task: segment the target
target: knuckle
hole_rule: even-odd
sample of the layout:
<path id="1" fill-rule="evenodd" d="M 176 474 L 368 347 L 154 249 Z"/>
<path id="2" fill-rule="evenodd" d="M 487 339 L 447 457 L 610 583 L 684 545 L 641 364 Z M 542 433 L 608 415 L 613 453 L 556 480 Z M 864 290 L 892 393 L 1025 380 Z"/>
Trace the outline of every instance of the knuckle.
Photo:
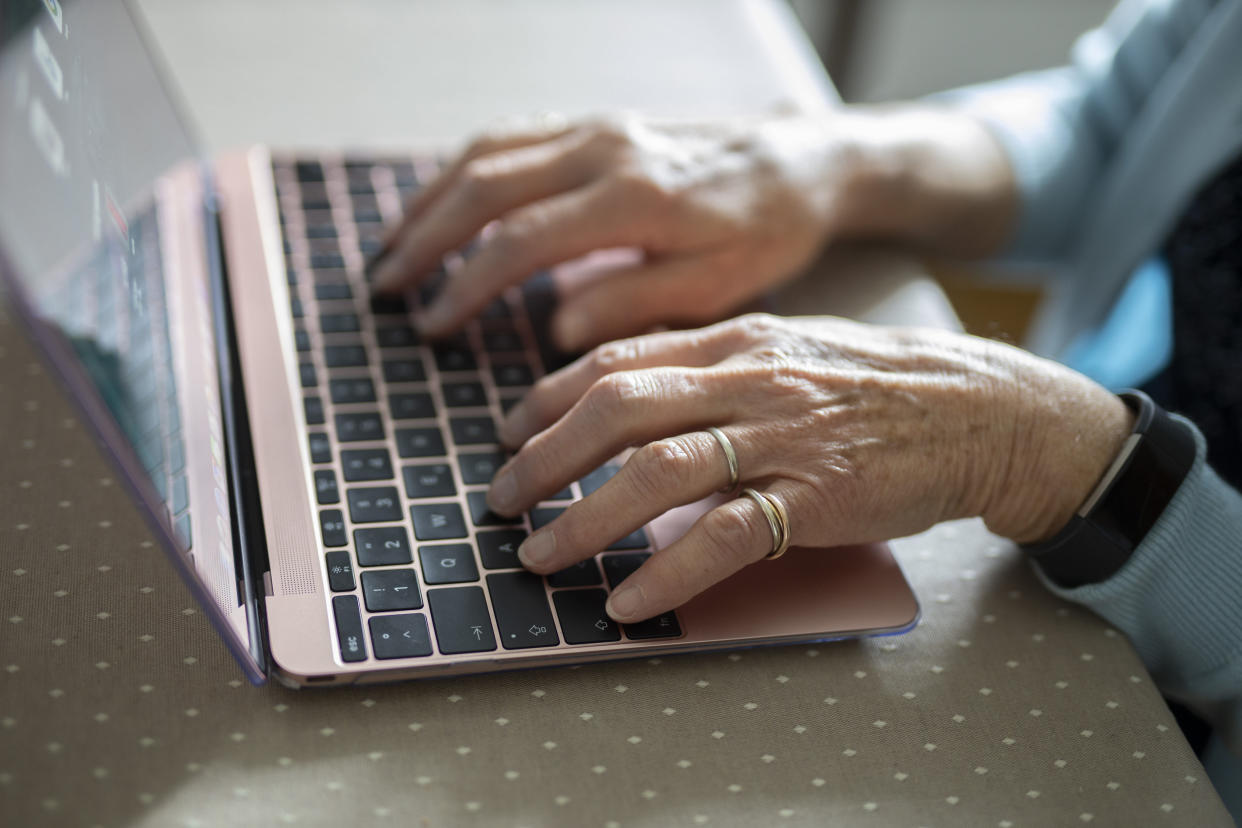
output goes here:
<path id="1" fill-rule="evenodd" d="M 591 354 L 591 366 L 598 376 L 605 376 L 613 373 L 636 361 L 641 355 L 641 347 L 637 339 L 625 339 L 602 344 L 594 349 Z"/>
<path id="2" fill-rule="evenodd" d="M 695 457 L 676 439 L 662 439 L 646 444 L 635 453 L 627 464 L 633 467 L 631 472 L 635 479 L 636 488 L 644 492 L 656 491 L 673 487 L 678 488 L 690 478 L 693 472 Z"/>
<path id="3" fill-rule="evenodd" d="M 750 558 L 759 556 L 754 554 L 758 527 L 755 518 L 746 510 L 741 508 L 743 500 L 735 500 L 709 513 L 704 519 L 703 526 L 706 553 L 717 557 L 722 560 L 736 560 L 740 557 Z"/>
<path id="4" fill-rule="evenodd" d="M 601 418 L 609 418 L 622 411 L 633 408 L 644 400 L 646 393 L 645 385 L 636 373 L 623 371 L 609 374 L 595 381 L 583 398 L 584 404 L 591 412 Z"/>

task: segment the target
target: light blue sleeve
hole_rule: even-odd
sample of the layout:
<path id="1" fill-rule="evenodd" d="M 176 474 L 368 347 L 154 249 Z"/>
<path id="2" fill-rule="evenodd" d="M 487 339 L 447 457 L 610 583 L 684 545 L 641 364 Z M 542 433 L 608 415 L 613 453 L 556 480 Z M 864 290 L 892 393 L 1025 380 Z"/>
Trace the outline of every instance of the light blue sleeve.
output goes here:
<path id="1" fill-rule="evenodd" d="M 1211 722 L 1234 752 L 1242 755 L 1242 495 L 1219 478 L 1205 460 L 1205 440 L 1196 427 L 1197 455 L 1192 469 L 1154 526 L 1123 568 L 1106 581 L 1071 589 L 1056 587 L 1035 567 L 1045 584 L 1056 594 L 1092 609 L 1127 635 L 1163 693 L 1186 703 Z"/>
<path id="2" fill-rule="evenodd" d="M 933 98 L 967 110 L 990 128 L 1007 151 L 1018 182 L 1021 205 L 1018 229 L 1000 261 L 1045 263 L 1063 261 L 1075 242 L 1075 233 L 1093 206 L 1093 196 L 1131 132 L 1131 125 L 1213 4 L 1212 0 L 1124 0 L 1100 27 L 1085 34 L 1074 45 L 1069 66 L 1020 75 L 1005 80 L 943 92 Z"/>

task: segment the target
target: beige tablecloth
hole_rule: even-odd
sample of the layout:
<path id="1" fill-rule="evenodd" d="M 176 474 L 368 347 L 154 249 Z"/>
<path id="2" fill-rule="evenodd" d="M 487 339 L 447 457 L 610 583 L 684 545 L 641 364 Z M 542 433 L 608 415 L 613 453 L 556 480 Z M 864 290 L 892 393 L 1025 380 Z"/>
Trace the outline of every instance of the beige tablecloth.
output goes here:
<path id="1" fill-rule="evenodd" d="M 297 691 L 249 686 L 172 571 L 68 403 L 15 328 L 0 323 L 0 824 L 7 826 L 425 825 L 429 826 L 1104 825 L 1227 826 L 1228 816 L 1128 642 L 1096 617 L 1045 593 L 1011 547 L 972 522 L 950 524 L 894 545 L 924 607 L 918 629 L 899 637 L 647 660 L 358 689 Z"/>

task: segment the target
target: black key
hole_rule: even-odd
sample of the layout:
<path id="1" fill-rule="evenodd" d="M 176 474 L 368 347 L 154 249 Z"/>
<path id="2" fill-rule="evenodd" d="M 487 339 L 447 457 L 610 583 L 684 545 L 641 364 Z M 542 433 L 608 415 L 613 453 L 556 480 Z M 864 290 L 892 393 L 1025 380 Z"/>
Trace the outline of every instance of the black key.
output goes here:
<path id="1" fill-rule="evenodd" d="M 359 237 L 358 242 L 359 251 L 364 257 L 369 259 L 375 256 L 383 249 L 383 245 L 382 241 L 376 238 Z"/>
<path id="2" fill-rule="evenodd" d="M 173 433 L 170 438 L 169 455 L 169 469 L 171 473 L 176 474 L 180 473 L 184 468 L 185 461 L 184 446 L 183 441 L 179 433 Z M 176 406 L 174 405 L 169 408 L 170 414 L 176 411 Z"/>
<path id="3" fill-rule="evenodd" d="M 338 253 L 312 253 L 309 258 L 310 267 L 315 269 L 324 268 L 345 268 L 345 263 L 344 258 Z"/>
<path id="4" fill-rule="evenodd" d="M 348 190 L 351 195 L 374 195 L 374 188 L 369 178 L 366 179 L 350 177 L 348 186 Z"/>
<path id="5" fill-rule="evenodd" d="M 455 503 L 442 503 L 438 504 L 417 504 L 410 507 L 416 539 L 425 541 L 464 538 L 467 534 L 463 516 L 459 505 Z"/>
<path id="6" fill-rule="evenodd" d="M 294 319 L 300 319 L 304 317 L 304 311 L 300 298 L 291 298 L 290 306 L 291 314 Z"/>
<path id="7" fill-rule="evenodd" d="M 546 576 L 549 584 L 555 588 L 602 585 L 603 581 L 598 566 L 593 558 L 589 558 Z"/>
<path id="8" fill-rule="evenodd" d="M 507 414 L 521 401 L 521 397 L 500 397 L 500 404 L 502 413 Z"/>
<path id="9" fill-rule="evenodd" d="M 304 195 L 301 200 L 301 206 L 304 211 L 327 210 L 331 208 L 331 203 L 325 194 L 313 194 L 311 195 Z"/>
<path id="10" fill-rule="evenodd" d="M 572 500 L 573 496 L 569 486 L 548 496 L 546 500 L 554 501 L 565 500 Z"/>
<path id="11" fill-rule="evenodd" d="M 325 418 L 323 405 L 321 397 L 316 396 L 313 396 L 304 398 L 304 409 L 306 421 L 308 425 L 323 425 L 325 422 Z"/>
<path id="12" fill-rule="evenodd" d="M 482 587 L 456 588 L 432 590 L 428 592 L 428 602 L 436 631 L 437 642 L 441 653 L 452 654 L 491 651 L 497 647 Z"/>
<path id="13" fill-rule="evenodd" d="M 332 224 L 314 224 L 312 225 L 307 225 L 305 234 L 308 239 L 320 239 L 337 238 L 338 234 L 336 227 Z"/>
<path id="14" fill-rule="evenodd" d="M 189 503 L 187 478 L 184 476 L 179 476 L 174 479 L 172 489 L 172 498 L 171 511 L 173 515 L 177 515 L 184 511 L 188 508 Z"/>
<path id="15" fill-rule="evenodd" d="M 644 530 L 641 528 L 621 538 L 614 541 L 605 548 L 608 550 L 620 550 L 645 549 L 649 544 Z"/>
<path id="16" fill-rule="evenodd" d="M 424 367 L 420 359 L 416 358 L 396 360 L 384 360 L 383 365 L 383 373 L 385 381 L 389 383 L 416 382 L 426 381 L 426 375 Z"/>
<path id="17" fill-rule="evenodd" d="M 430 465 L 410 466 L 403 468 L 403 474 L 407 496 L 414 499 L 437 497 L 451 497 L 457 493 L 450 467 L 445 464 L 432 464 Z"/>
<path id="18" fill-rule="evenodd" d="M 351 560 L 348 552 L 344 550 L 336 550 L 325 553 L 328 572 L 330 589 L 335 592 L 349 592 L 355 590 L 355 582 Z"/>
<path id="19" fill-rule="evenodd" d="M 377 327 L 376 334 L 377 342 L 381 348 L 403 348 L 416 346 L 419 341 L 417 333 L 411 328 L 406 326 Z"/>
<path id="20" fill-rule="evenodd" d="M 317 500 L 320 505 L 336 504 L 340 502 L 339 492 L 335 475 L 331 469 L 321 469 L 314 472 L 314 477 Z"/>
<path id="21" fill-rule="evenodd" d="M 299 329 L 295 331 L 295 343 L 297 351 L 302 352 L 306 352 L 310 350 L 310 341 L 306 330 Z"/>
<path id="22" fill-rule="evenodd" d="M 596 491 L 619 471 L 619 467 L 612 464 L 606 464 L 591 472 L 584 476 L 579 482 L 584 497 Z"/>
<path id="23" fill-rule="evenodd" d="M 476 532 L 476 540 L 483 566 L 488 569 L 503 569 L 522 568 L 517 555 L 518 548 L 528 535 L 524 530 L 506 529 L 505 530 Z"/>
<path id="24" fill-rule="evenodd" d="M 486 503 L 486 493 L 482 491 L 467 492 L 467 498 L 472 520 L 475 526 L 490 526 L 521 523 L 521 516 L 505 517 L 492 512 Z"/>
<path id="25" fill-rule="evenodd" d="M 443 437 L 438 427 L 432 426 L 421 428 L 395 429 L 395 435 L 399 456 L 403 458 L 426 457 L 442 456 L 446 454 Z"/>
<path id="26" fill-rule="evenodd" d="M 599 643 L 620 640 L 621 635 L 617 624 L 609 618 L 605 610 L 606 592 L 601 589 L 558 591 L 552 597 L 566 642 L 570 644 Z"/>
<path id="27" fill-rule="evenodd" d="M 377 223 L 382 221 L 382 214 L 377 208 L 365 207 L 360 208 L 355 208 L 354 212 L 355 222 L 362 223 L 373 222 Z"/>
<path id="28" fill-rule="evenodd" d="M 345 450 L 341 451 L 341 465 L 345 481 L 350 482 L 392 479 L 393 471 L 387 449 L 379 448 L 377 449 Z"/>
<path id="29" fill-rule="evenodd" d="M 309 434 L 309 445 L 311 457 L 313 463 L 323 463 L 330 462 L 332 458 L 330 442 L 326 434 L 319 432 L 313 432 Z"/>
<path id="30" fill-rule="evenodd" d="M 359 367 L 368 365 L 368 358 L 365 348 L 360 345 L 329 345 L 324 347 L 324 356 L 326 365 L 331 368 L 352 367 Z"/>
<path id="31" fill-rule="evenodd" d="M 337 284 L 348 281 L 349 275 L 348 271 L 341 269 L 329 269 L 312 270 L 312 275 L 316 284 Z"/>
<path id="32" fill-rule="evenodd" d="M 608 581 L 610 588 L 615 590 L 622 581 L 639 568 L 650 555 L 646 553 L 626 553 L 628 554 L 607 555 L 602 558 L 603 569 Z"/>
<path id="33" fill-rule="evenodd" d="M 316 284 L 314 290 L 316 299 L 321 301 L 344 300 L 352 299 L 352 290 L 349 284 L 345 283 L 323 283 Z"/>
<path id="34" fill-rule="evenodd" d="M 371 612 L 417 609 L 422 607 L 422 599 L 415 573 L 412 569 L 394 569 L 363 572 L 361 577 L 364 600 L 367 610 Z"/>
<path id="35" fill-rule="evenodd" d="M 494 365 L 492 371 L 494 380 L 497 386 L 508 387 L 530 386 L 533 382 L 533 374 L 528 365 L 511 363 Z"/>
<path id="36" fill-rule="evenodd" d="M 317 376 L 315 366 L 310 363 L 301 363 L 299 367 L 301 386 L 304 388 L 313 388 L 317 386 Z"/>
<path id="37" fill-rule="evenodd" d="M 502 452 L 495 451 L 482 453 L 458 454 L 458 462 L 463 481 L 467 485 L 485 484 L 490 482 L 495 473 L 505 461 Z"/>
<path id="38" fill-rule="evenodd" d="M 384 438 L 384 431 L 381 418 L 377 412 L 362 412 L 358 413 L 339 413 L 335 415 L 336 434 L 339 442 L 351 442 L 367 440 L 378 440 Z"/>
<path id="39" fill-rule="evenodd" d="M 487 402 L 485 390 L 481 383 L 475 382 L 444 382 L 441 386 L 446 406 L 452 407 L 463 407 L 486 406 Z"/>
<path id="40" fill-rule="evenodd" d="M 566 508 L 543 507 L 531 509 L 530 514 L 532 529 L 537 530 L 547 525 L 562 514 Z"/>
<path id="41" fill-rule="evenodd" d="M 548 603 L 542 578 L 529 572 L 518 572 L 489 574 L 486 579 L 497 621 L 502 645 L 507 649 L 552 646 L 560 643 Z"/>
<path id="42" fill-rule="evenodd" d="M 405 314 L 408 310 L 408 306 L 405 299 L 402 295 L 375 294 L 370 297 L 370 306 L 373 314 Z"/>
<path id="43" fill-rule="evenodd" d="M 298 275 L 296 269 L 290 265 L 286 267 L 287 284 L 292 288 L 296 286 L 298 282 Z M 288 246 L 289 244 L 286 240 L 285 245 Z"/>
<path id="44" fill-rule="evenodd" d="M 389 486 L 385 487 L 355 488 L 347 490 L 347 495 L 351 517 L 354 523 L 368 523 L 401 520 L 402 516 L 400 500 L 396 488 Z"/>
<path id="45" fill-rule="evenodd" d="M 421 419 L 434 417 L 436 413 L 431 394 L 424 392 L 408 392 L 410 393 L 389 394 L 390 411 L 393 419 Z"/>
<path id="46" fill-rule="evenodd" d="M 335 509 L 320 511 L 319 516 L 322 539 L 325 547 L 339 547 L 347 545 L 348 541 L 342 511 Z"/>
<path id="47" fill-rule="evenodd" d="M 478 573 L 472 548 L 469 544 L 460 543 L 434 546 L 419 546 L 418 553 L 426 584 L 439 584 L 469 582 L 478 580 Z"/>
<path id="48" fill-rule="evenodd" d="M 360 565 L 365 567 L 412 563 L 412 555 L 407 533 L 403 526 L 360 529 L 354 531 L 355 550 Z"/>
<path id="49" fill-rule="evenodd" d="M 469 345 L 463 342 L 454 343 L 439 343 L 434 347 L 435 359 L 438 369 L 442 372 L 469 371 L 476 370 L 477 365 Z"/>
<path id="50" fill-rule="evenodd" d="M 365 647 L 362 641 L 363 633 L 357 598 L 352 595 L 333 597 L 333 609 L 341 658 L 346 662 L 362 661 L 366 659 Z"/>
<path id="51" fill-rule="evenodd" d="M 321 331 L 326 334 L 337 333 L 351 333 L 360 331 L 360 325 L 357 315 L 352 313 L 338 313 L 336 314 L 321 314 L 319 318 Z"/>
<path id="52" fill-rule="evenodd" d="M 329 380 L 329 386 L 330 396 L 334 404 L 345 404 L 371 402 L 376 401 L 376 394 L 373 382 L 370 378 L 342 378 Z"/>
<path id="53" fill-rule="evenodd" d="M 509 330 L 484 331 L 483 338 L 485 348 L 490 352 L 519 352 L 525 349 L 521 337 L 516 331 Z"/>
<path id="54" fill-rule="evenodd" d="M 640 640 L 658 638 L 679 637 L 682 633 L 674 611 L 669 611 L 662 614 L 638 623 L 632 623 L 624 625 L 626 635 L 630 638 Z"/>
<path id="55" fill-rule="evenodd" d="M 450 427 L 454 443 L 458 445 L 471 445 L 497 443 L 496 429 L 495 424 L 491 417 L 455 417 L 450 419 Z"/>
<path id="56" fill-rule="evenodd" d="M 373 650 L 377 659 L 390 659 L 427 656 L 433 653 L 426 619 L 422 614 L 409 613 L 399 615 L 377 616 L 370 618 L 369 623 Z"/>
<path id="57" fill-rule="evenodd" d="M 297 178 L 299 182 L 320 182 L 324 181 L 324 175 L 322 167 L 318 161 L 298 161 L 295 165 L 295 170 Z"/>

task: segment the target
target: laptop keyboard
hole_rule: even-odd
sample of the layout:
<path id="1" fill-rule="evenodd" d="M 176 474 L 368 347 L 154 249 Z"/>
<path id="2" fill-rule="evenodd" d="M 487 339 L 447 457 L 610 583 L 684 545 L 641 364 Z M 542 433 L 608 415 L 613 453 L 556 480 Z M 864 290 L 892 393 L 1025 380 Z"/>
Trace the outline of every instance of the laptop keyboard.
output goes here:
<path id="1" fill-rule="evenodd" d="M 556 300 L 552 277 L 542 273 L 507 291 L 456 337 L 425 344 L 410 324 L 410 312 L 431 301 L 446 276 L 470 256 L 477 243 L 451 255 L 424 285 L 404 297 L 371 297 L 361 266 L 379 251 L 384 224 L 398 219 L 400 207 L 437 169 L 430 160 L 278 158 L 273 162 L 312 476 L 340 656 L 345 663 L 422 657 L 678 637 L 682 631 L 675 612 L 619 628 L 603 611 L 608 594 L 651 553 L 643 529 L 618 540 L 601 555 L 544 578 L 521 569 L 515 550 L 527 535 L 610 478 L 617 468 L 608 463 L 516 519 L 489 511 L 484 496 L 492 476 L 506 458 L 497 442 L 496 423 L 539 376 L 568 362 L 544 335 Z"/>

